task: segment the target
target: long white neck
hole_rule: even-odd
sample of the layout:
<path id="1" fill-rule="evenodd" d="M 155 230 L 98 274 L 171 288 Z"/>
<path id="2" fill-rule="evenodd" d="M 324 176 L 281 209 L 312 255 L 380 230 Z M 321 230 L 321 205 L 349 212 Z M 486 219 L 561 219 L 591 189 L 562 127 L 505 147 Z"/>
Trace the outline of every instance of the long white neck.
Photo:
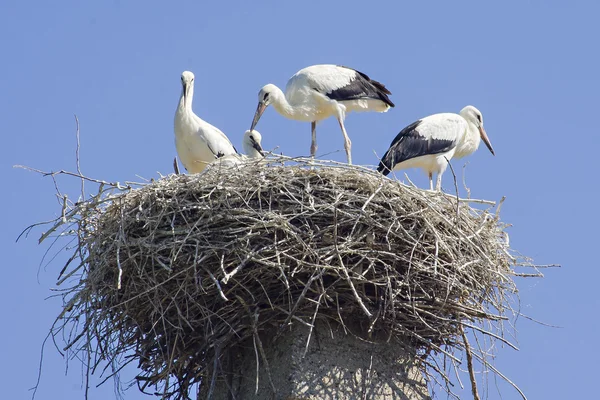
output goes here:
<path id="1" fill-rule="evenodd" d="M 301 109 L 302 108 L 291 105 L 288 100 L 285 96 L 283 92 L 276 86 L 275 89 L 271 94 L 273 99 L 272 102 L 273 106 L 279 114 L 289 118 L 293 118 L 303 113 Z"/>
<path id="2" fill-rule="evenodd" d="M 481 142 L 481 138 L 479 130 L 477 126 L 472 122 L 467 119 L 467 128 L 463 138 L 458 145 L 455 153 L 454 158 L 458 159 L 464 157 L 473 153 L 477 150 Z"/>
<path id="3" fill-rule="evenodd" d="M 178 112 L 182 112 L 180 113 L 187 112 L 192 112 L 192 106 L 193 102 L 194 90 L 193 84 L 189 84 L 187 91 L 187 95 L 185 95 L 185 88 L 182 88 L 180 99 L 178 106 Z"/>
<path id="4" fill-rule="evenodd" d="M 176 137 L 182 137 L 186 135 L 186 132 L 189 132 L 189 126 L 195 126 L 203 122 L 200 118 L 194 114 L 192 110 L 193 92 L 193 86 L 189 88 L 186 96 L 184 96 L 184 90 L 182 87 L 182 92 L 174 118 L 174 128 Z"/>

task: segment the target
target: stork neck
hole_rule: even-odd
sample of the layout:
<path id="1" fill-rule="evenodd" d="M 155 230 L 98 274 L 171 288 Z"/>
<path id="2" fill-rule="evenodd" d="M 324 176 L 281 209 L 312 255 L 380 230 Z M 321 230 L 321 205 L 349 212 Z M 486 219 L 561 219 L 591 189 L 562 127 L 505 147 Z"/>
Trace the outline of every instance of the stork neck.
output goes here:
<path id="1" fill-rule="evenodd" d="M 181 94 L 179 103 L 178 108 L 181 111 L 192 111 L 193 96 L 194 94 L 193 86 L 189 86 L 191 87 L 187 87 L 187 95 L 185 94 L 186 88 L 182 88 L 182 92 Z"/>
<path id="2" fill-rule="evenodd" d="M 480 133 L 478 128 L 474 123 L 470 122 L 468 124 L 467 140 L 468 140 L 474 144 L 475 144 L 476 149 L 478 147 L 481 140 L 481 138 Z"/>
<path id="3" fill-rule="evenodd" d="M 476 151 L 479 145 L 481 140 L 479 130 L 475 124 L 467 120 L 467 127 L 466 131 L 464 135 L 458 144 L 453 158 L 458 159 L 471 154 Z"/>
<path id="4" fill-rule="evenodd" d="M 299 112 L 298 108 L 290 104 L 282 91 L 278 88 L 275 89 L 278 89 L 273 92 L 273 99 L 272 103 L 274 107 L 278 113 L 289 118 L 295 117 Z"/>

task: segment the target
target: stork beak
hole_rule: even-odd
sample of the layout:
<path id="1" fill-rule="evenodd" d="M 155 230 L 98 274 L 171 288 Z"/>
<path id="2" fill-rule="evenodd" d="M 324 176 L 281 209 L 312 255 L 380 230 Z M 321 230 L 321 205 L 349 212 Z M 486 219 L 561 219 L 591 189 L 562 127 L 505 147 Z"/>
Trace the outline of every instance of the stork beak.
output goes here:
<path id="1" fill-rule="evenodd" d="M 252 147 L 256 150 L 264 157 L 264 151 L 261 145 L 252 137 L 251 138 Z"/>
<path id="2" fill-rule="evenodd" d="M 188 89 L 188 85 L 187 83 L 183 83 L 183 90 L 184 108 L 188 107 L 187 106 L 187 101 Z"/>
<path id="3" fill-rule="evenodd" d="M 490 141 L 486 133 L 485 129 L 481 126 L 478 127 L 478 128 L 482 139 L 491 153 L 493 154 L 491 155 L 495 155 L 495 153 L 492 146 Z"/>
<path id="4" fill-rule="evenodd" d="M 250 130 L 251 131 L 253 131 L 258 122 L 266 108 L 266 106 L 263 101 L 259 102 L 254 116 Z"/>

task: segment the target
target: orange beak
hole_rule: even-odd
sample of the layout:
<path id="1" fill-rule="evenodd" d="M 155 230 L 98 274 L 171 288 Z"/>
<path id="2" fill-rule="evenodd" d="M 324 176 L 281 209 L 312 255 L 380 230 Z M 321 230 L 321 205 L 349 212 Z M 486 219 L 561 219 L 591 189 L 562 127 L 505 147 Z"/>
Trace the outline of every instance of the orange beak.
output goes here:
<path id="1" fill-rule="evenodd" d="M 484 142 L 489 150 L 492 154 L 493 155 L 495 155 L 495 153 L 492 146 L 490 141 L 486 133 L 485 129 L 481 126 L 479 126 L 479 130 L 481 138 Z"/>
<path id="2" fill-rule="evenodd" d="M 263 101 L 259 102 L 254 116 L 250 130 L 251 131 L 253 131 L 258 122 L 265 110 L 267 106 L 266 106 Z"/>

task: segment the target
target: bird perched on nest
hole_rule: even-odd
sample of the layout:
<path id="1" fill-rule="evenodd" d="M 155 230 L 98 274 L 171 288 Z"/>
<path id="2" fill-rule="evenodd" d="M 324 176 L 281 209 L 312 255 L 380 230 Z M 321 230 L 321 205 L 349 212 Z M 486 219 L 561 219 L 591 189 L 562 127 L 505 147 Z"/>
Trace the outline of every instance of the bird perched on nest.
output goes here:
<path id="1" fill-rule="evenodd" d="M 184 71 L 181 76 L 182 92 L 176 112 L 174 120 L 175 142 L 178 155 L 186 170 L 190 173 L 198 173 L 203 171 L 206 165 L 221 157 L 230 155 L 237 154 L 237 151 L 225 134 L 217 128 L 198 117 L 192 110 L 192 104 L 194 92 L 194 74 L 189 71 Z"/>
<path id="2" fill-rule="evenodd" d="M 259 160 L 264 158 L 264 151 L 261 144 L 262 140 L 262 135 L 256 130 L 251 131 L 247 130 L 244 135 L 242 144 L 245 154 L 231 154 L 220 158 L 216 161 L 219 165 L 228 167 L 230 166 L 239 165 L 246 161 Z"/>
<path id="3" fill-rule="evenodd" d="M 251 131 L 247 130 L 244 135 L 242 143 L 244 150 L 246 154 L 232 154 L 218 158 L 210 164 L 217 163 L 221 166 L 225 166 L 229 167 L 242 164 L 245 161 L 256 160 L 264 158 L 264 151 L 261 144 L 262 136 L 257 130 Z M 175 158 L 173 163 L 175 172 L 176 174 L 180 174 L 177 162 L 177 158 Z"/>
<path id="4" fill-rule="evenodd" d="M 247 130 L 244 135 L 242 143 L 243 147 L 245 153 L 248 158 L 260 158 L 264 157 L 264 151 L 261 144 L 262 140 L 262 135 L 256 130 Z"/>
<path id="5" fill-rule="evenodd" d="M 346 111 L 370 111 L 385 112 L 394 105 L 388 96 L 392 93 L 382 84 L 369 78 L 366 74 L 344 66 L 328 65 L 314 65 L 300 70 L 287 81 L 285 94 L 276 86 L 272 84 L 266 84 L 258 93 L 258 105 L 251 126 L 252 131 L 267 107 L 272 104 L 278 113 L 290 119 L 311 122 L 312 141 L 310 151 L 313 158 L 317 150 L 316 135 L 316 123 L 331 116 L 335 116 L 338 121 L 344 137 L 344 145 L 347 157 L 348 163 L 352 164 L 351 153 L 351 142 L 344 125 Z"/>
<path id="6" fill-rule="evenodd" d="M 463 107 L 459 114 L 451 113 L 441 113 L 432 115 L 419 120 L 405 127 L 394 139 L 380 162 L 377 170 L 385 175 L 391 171 L 415 167 L 423 169 L 428 174 L 430 183 L 430 190 L 433 190 L 433 173 L 437 173 L 436 190 L 441 191 L 441 178 L 451 158 L 459 159 L 476 151 L 482 139 L 492 154 L 495 155 L 494 151 L 483 125 L 483 118 L 481 112 L 473 106 Z"/>

